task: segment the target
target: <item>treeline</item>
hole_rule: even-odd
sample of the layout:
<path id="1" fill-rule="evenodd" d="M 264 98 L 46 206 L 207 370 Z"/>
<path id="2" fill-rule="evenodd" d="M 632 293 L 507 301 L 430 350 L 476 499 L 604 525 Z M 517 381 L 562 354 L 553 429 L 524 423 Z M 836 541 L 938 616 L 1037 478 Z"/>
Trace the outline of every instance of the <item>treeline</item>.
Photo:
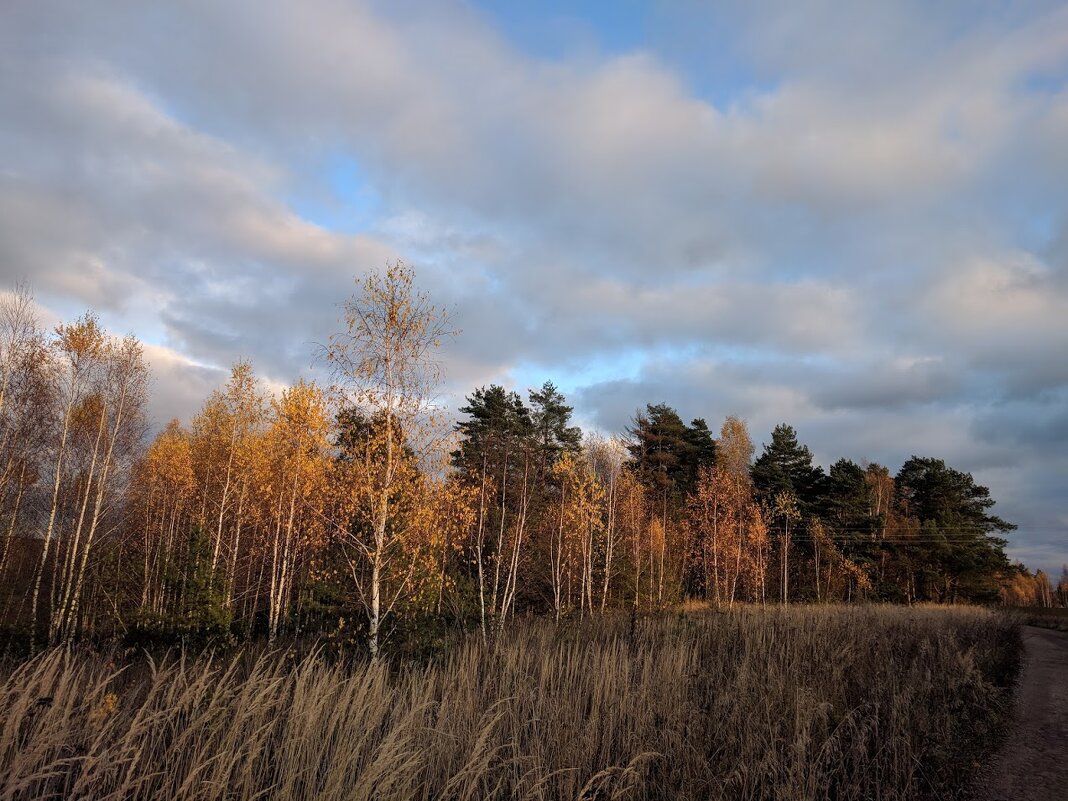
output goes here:
<path id="1" fill-rule="evenodd" d="M 434 353 L 451 332 L 447 316 L 414 288 L 412 271 L 399 264 L 368 277 L 344 306 L 344 327 L 318 353 L 332 377 L 329 388 L 302 381 L 273 396 L 244 361 L 186 425 L 174 420 L 147 442 L 146 404 L 149 374 L 139 342 L 109 336 L 91 314 L 46 333 L 39 329 L 27 291 L 7 295 L 0 310 L 0 576 L 4 625 L 42 644 L 87 636 L 276 636 L 308 633 L 358 638 L 376 655 L 384 632 L 430 622 L 475 626 L 489 637 L 517 615 L 583 616 L 611 608 L 646 610 L 697 598 L 717 604 L 878 600 L 995 602 L 1020 589 L 1020 569 L 1007 564 L 1000 535 L 1015 527 L 994 515 L 988 490 L 938 459 L 913 457 L 895 474 L 880 465 L 838 460 L 825 473 L 789 425 L 778 425 L 758 456 L 744 421 L 728 416 L 716 433 L 700 418 L 687 424 L 667 405 L 648 405 L 619 437 L 586 436 L 571 423 L 572 408 L 550 382 L 524 397 L 495 385 L 474 390 L 451 429 L 443 424 L 434 401 L 440 381 Z"/>
<path id="2" fill-rule="evenodd" d="M 1004 605 L 1017 607 L 1068 608 L 1068 564 L 1064 565 L 1059 579 L 1056 583 L 1045 571 L 1038 569 L 1032 574 L 1023 564 L 1015 564 L 1008 575 L 1002 582 L 1001 600 Z"/>

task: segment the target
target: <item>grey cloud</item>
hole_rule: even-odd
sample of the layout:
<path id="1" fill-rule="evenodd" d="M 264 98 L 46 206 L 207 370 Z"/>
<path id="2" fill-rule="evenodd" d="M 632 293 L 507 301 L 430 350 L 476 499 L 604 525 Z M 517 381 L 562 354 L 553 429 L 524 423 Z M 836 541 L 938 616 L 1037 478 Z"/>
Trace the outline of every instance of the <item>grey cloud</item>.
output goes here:
<path id="1" fill-rule="evenodd" d="M 161 428 L 172 419 L 188 422 L 192 410 L 198 409 L 210 393 L 222 385 L 228 377 L 224 371 L 195 364 L 169 349 L 156 346 L 146 346 L 145 357 L 152 370 L 152 380 L 150 400 L 152 415 L 150 423 L 154 429 Z"/>
<path id="2" fill-rule="evenodd" d="M 270 379 L 283 382 L 309 370 L 311 344 L 330 332 L 353 277 L 397 254 L 415 262 L 423 282 L 466 332 L 449 353 L 451 391 L 507 378 L 517 366 L 578 374 L 593 364 L 645 360 L 634 381 L 577 383 L 579 411 L 607 429 L 619 429 L 640 404 L 664 399 L 689 416 L 749 416 L 757 440 L 779 420 L 795 422 L 820 454 L 900 461 L 912 447 L 990 474 L 1013 508 L 1028 513 L 1034 536 L 1064 508 L 1057 490 L 1034 476 L 1064 470 L 1040 432 L 1062 427 L 1052 403 L 1068 386 L 1064 222 L 1068 199 L 1067 13 L 1055 2 L 975 11 L 972 4 L 887 3 L 860 11 L 820 3 L 695 5 L 678 20 L 660 19 L 660 49 L 543 61 L 518 51 L 464 3 L 409 7 L 357 2 L 140 4 L 57 2 L 10 4 L 0 16 L 0 277 L 30 277 L 46 300 L 104 306 L 115 319 L 151 320 L 177 354 L 222 370 L 236 357 L 251 356 Z M 337 233 L 298 216 L 286 200 L 316 182 L 307 169 L 337 153 L 352 156 L 373 183 L 380 207 L 362 234 Z M 676 71 L 668 51 L 685 26 L 707 51 L 707 30 L 764 82 L 724 98 L 701 97 L 699 82 Z M 160 357 L 161 387 L 155 402 L 168 413 L 192 403 L 217 373 Z M 1024 403 L 1032 428 L 999 418 L 1005 403 Z M 1038 218 L 1055 221 L 1048 243 L 1032 231 Z M 1011 435 L 992 436 L 988 426 L 1004 424 Z"/>
<path id="3" fill-rule="evenodd" d="M 841 372 L 835 371 L 812 387 L 813 400 L 824 409 L 902 409 L 912 405 L 944 401 L 954 398 L 963 387 L 960 372 L 947 367 L 938 360 L 926 360 L 882 363 L 859 369 L 851 369 Z"/>

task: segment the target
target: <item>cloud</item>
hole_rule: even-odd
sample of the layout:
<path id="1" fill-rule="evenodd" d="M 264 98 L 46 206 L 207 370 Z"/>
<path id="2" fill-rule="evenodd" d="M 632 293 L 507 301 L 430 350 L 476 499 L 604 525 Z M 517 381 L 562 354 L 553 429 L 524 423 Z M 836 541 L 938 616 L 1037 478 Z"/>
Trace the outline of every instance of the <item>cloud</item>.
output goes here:
<path id="1" fill-rule="evenodd" d="M 150 392 L 151 426 L 155 429 L 162 428 L 171 420 L 176 418 L 188 424 L 193 410 L 198 410 L 210 393 L 221 386 L 228 376 L 225 372 L 217 368 L 201 365 L 168 348 L 151 345 L 145 345 L 145 358 L 151 369 L 152 383 Z"/>
<path id="2" fill-rule="evenodd" d="M 1047 560 L 1065 506 L 1047 477 L 1066 468 L 1040 432 L 1061 430 L 1056 400 L 1068 390 L 1068 150 L 1068 13 L 1057 2 L 977 9 L 970 3 L 893 2 L 853 9 L 827 4 L 678 4 L 670 14 L 653 9 L 655 34 L 638 48 L 531 53 L 503 34 L 491 17 L 468 3 L 194 2 L 171 6 L 53 1 L 12 5 L 0 13 L 0 279 L 30 278 L 45 305 L 58 315 L 93 304 L 111 326 L 144 336 L 157 372 L 156 416 L 188 415 L 235 358 L 251 357 L 269 380 L 282 383 L 310 371 L 314 348 L 337 324 L 337 306 L 353 289 L 352 278 L 397 256 L 411 260 L 435 299 L 451 309 L 464 334 L 449 350 L 450 389 L 454 398 L 487 381 L 522 381 L 537 373 L 566 379 L 583 418 L 615 430 L 644 402 L 668 401 L 690 416 L 746 415 L 758 441 L 775 422 L 790 420 L 819 454 L 900 462 L 913 447 L 989 477 L 995 497 L 1032 526 L 1019 537 Z M 337 163 L 357 164 L 376 201 L 343 224 L 347 200 L 329 185 Z M 319 220 L 299 200 L 322 197 L 335 211 Z"/>

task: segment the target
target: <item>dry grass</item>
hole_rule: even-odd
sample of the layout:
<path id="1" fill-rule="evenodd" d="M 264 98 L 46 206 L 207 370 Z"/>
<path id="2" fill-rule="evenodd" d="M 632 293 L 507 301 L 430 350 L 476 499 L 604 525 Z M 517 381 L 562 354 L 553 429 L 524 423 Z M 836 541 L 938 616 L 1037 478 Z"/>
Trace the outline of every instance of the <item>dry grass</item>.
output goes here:
<path id="1" fill-rule="evenodd" d="M 1021 623 L 1028 625 L 1052 629 L 1058 631 L 1068 631 L 1068 608 L 1018 607 L 1014 607 L 1011 611 L 1018 616 Z"/>
<path id="2" fill-rule="evenodd" d="M 824 608 L 695 612 L 639 620 L 633 631 L 625 617 L 557 628 L 541 622 L 520 627 L 495 649 L 484 649 L 473 640 L 455 649 L 441 663 L 421 666 L 339 665 L 316 655 L 295 660 L 283 654 L 182 657 L 119 669 L 103 656 L 55 650 L 0 674 L 0 799 L 493 799 L 896 799 L 947 796 L 966 779 L 975 750 L 996 723 L 1019 648 L 1014 624 L 991 612 L 972 609 Z"/>

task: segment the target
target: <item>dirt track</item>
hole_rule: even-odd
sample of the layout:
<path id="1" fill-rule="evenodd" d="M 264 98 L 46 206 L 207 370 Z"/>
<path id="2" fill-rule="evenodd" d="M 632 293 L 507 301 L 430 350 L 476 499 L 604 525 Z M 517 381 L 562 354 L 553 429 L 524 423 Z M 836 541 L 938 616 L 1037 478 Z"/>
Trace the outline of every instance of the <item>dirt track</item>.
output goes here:
<path id="1" fill-rule="evenodd" d="M 983 773 L 976 798 L 986 801 L 1061 801 L 1068 798 L 1068 634 L 1035 627 L 1025 626 L 1023 632 L 1025 659 L 1018 689 L 1012 725 L 1002 749 Z"/>

